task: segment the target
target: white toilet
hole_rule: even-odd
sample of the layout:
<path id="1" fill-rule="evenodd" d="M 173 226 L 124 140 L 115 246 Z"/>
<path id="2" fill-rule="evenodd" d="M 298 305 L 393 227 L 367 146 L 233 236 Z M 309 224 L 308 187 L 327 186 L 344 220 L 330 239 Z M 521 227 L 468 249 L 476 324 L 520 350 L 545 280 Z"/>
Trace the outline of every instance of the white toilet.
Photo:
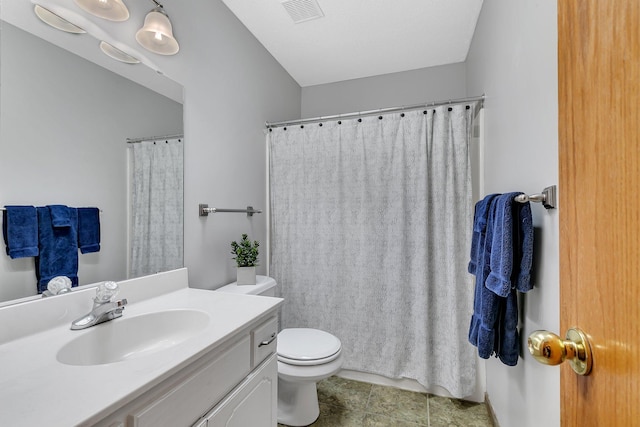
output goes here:
<path id="1" fill-rule="evenodd" d="M 342 366 L 341 343 L 338 338 L 327 332 L 315 329 L 305 328 L 289 328 L 281 331 L 278 335 L 277 349 L 278 367 L 278 423 L 290 426 L 307 426 L 313 423 L 319 416 L 319 409 L 317 395 L 316 383 L 337 373 Z M 234 282 L 218 289 L 217 291 L 267 296 L 274 296 L 276 283 L 274 279 L 266 276 L 257 276 L 256 285 L 238 285 Z"/>

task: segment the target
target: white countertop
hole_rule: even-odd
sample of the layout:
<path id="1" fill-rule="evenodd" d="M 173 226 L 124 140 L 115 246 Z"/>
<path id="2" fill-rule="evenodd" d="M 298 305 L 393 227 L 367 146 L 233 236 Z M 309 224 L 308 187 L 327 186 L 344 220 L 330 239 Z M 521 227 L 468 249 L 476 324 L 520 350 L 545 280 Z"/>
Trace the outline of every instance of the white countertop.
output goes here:
<path id="1" fill-rule="evenodd" d="M 93 423 L 130 401 L 225 341 L 258 319 L 273 314 L 283 300 L 276 298 L 232 294 L 187 288 L 181 285 L 178 290 L 132 302 L 130 298 L 122 317 L 94 327 L 100 327 L 142 314 L 173 309 L 189 309 L 203 311 L 209 315 L 209 323 L 200 333 L 173 347 L 142 357 L 104 365 L 76 366 L 62 364 L 56 360 L 56 354 L 68 341 L 92 330 L 71 331 L 69 319 L 73 319 L 85 313 L 63 313 L 59 316 L 48 314 L 60 321 L 50 328 L 0 343 L 0 424 L 8 426 L 69 426 Z M 7 321 L 12 312 L 0 313 L 1 329 L 12 328 L 12 323 Z M 13 310 L 17 321 L 30 315 L 28 310 L 14 311 L 20 307 Z M 59 305 L 63 296 L 51 298 Z M 132 292 L 133 300 L 138 298 L 136 292 Z"/>

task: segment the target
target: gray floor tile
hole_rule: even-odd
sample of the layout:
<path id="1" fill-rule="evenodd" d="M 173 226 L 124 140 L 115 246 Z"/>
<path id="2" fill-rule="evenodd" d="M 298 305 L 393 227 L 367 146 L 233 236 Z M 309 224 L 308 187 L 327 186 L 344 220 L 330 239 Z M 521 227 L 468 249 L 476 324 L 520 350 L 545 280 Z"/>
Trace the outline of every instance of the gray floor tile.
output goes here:
<path id="1" fill-rule="evenodd" d="M 382 415 L 376 414 L 366 414 L 363 421 L 362 427 L 425 427 L 429 424 L 425 423 L 416 423 L 403 420 Z"/>
<path id="2" fill-rule="evenodd" d="M 318 382 L 318 397 L 319 401 L 329 405 L 337 406 L 356 411 L 364 412 L 372 389 L 372 384 L 356 381 L 348 380 L 334 376 L 322 381 Z"/>
<path id="3" fill-rule="evenodd" d="M 365 413 L 349 410 L 343 407 L 329 405 L 321 402 L 319 403 L 320 409 L 320 414 L 317 420 L 310 427 L 362 427 Z M 277 425 L 283 427 L 289 427 L 281 424 Z"/>
<path id="4" fill-rule="evenodd" d="M 430 426 L 434 427 L 490 427 L 493 425 L 489 414 L 485 404 L 465 401 L 430 395 L 429 400 Z"/>
<path id="5" fill-rule="evenodd" d="M 377 385 L 373 385 L 366 412 L 387 416 L 396 419 L 426 425 L 428 424 L 428 394 L 403 390 L 391 387 L 386 387 Z"/>
<path id="6" fill-rule="evenodd" d="M 335 377 L 318 382 L 318 393 L 320 408 L 320 417 L 310 426 L 317 427 L 483 427 L 492 427 L 491 419 L 485 404 L 463 401 L 414 392 Z"/>

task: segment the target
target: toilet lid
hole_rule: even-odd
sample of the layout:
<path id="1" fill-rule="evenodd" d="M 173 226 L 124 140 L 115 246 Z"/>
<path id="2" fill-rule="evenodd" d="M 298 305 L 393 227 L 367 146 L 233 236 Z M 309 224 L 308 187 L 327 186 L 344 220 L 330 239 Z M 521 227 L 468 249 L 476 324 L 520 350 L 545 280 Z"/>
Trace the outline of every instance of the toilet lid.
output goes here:
<path id="1" fill-rule="evenodd" d="M 341 348 L 341 343 L 338 338 L 327 332 L 315 329 L 307 328 L 291 328 L 282 330 L 278 335 L 277 348 L 278 355 L 293 361 L 309 361 L 325 359 L 339 352 Z"/>

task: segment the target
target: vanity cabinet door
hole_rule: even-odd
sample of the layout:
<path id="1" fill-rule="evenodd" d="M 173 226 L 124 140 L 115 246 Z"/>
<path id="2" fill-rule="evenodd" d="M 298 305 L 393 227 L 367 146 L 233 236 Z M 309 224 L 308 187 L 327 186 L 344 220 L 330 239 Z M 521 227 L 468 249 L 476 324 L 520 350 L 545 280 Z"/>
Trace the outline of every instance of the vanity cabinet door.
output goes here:
<path id="1" fill-rule="evenodd" d="M 250 339 L 248 334 L 231 347 L 212 359 L 203 367 L 194 371 L 186 378 L 177 383 L 173 383 L 163 395 L 130 414 L 128 427 L 154 427 L 165 426 L 175 427 L 192 425 L 196 419 L 215 403 L 220 401 L 228 393 L 233 390 L 235 385 L 243 383 L 249 371 L 250 361 Z"/>
<path id="2" fill-rule="evenodd" d="M 275 427 L 277 422 L 277 355 L 272 355 L 247 377 L 245 381 L 240 385 L 205 417 L 207 421 L 206 427 Z"/>
<path id="3" fill-rule="evenodd" d="M 253 369 L 269 356 L 276 353 L 277 345 L 277 334 L 278 326 L 277 317 L 272 317 L 251 331 L 252 348 L 251 359 L 251 368 Z"/>

